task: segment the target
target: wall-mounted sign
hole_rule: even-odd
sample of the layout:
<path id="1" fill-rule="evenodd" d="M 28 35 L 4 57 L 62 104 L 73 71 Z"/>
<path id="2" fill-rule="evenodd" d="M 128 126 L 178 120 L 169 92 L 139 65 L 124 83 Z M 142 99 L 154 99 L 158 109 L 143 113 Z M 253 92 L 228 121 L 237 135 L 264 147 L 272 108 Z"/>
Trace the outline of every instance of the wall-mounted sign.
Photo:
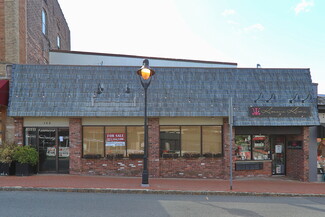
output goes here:
<path id="1" fill-rule="evenodd" d="M 288 141 L 288 149 L 302 149 L 303 142 L 301 141 Z"/>
<path id="2" fill-rule="evenodd" d="M 254 136 L 253 139 L 255 141 L 262 141 L 266 140 L 266 137 L 264 136 Z"/>
<path id="3" fill-rule="evenodd" d="M 125 146 L 125 133 L 107 133 L 106 136 L 106 141 L 105 145 L 107 146 L 116 147 L 121 146 Z"/>
<path id="4" fill-rule="evenodd" d="M 284 117 L 282 118 L 289 117 L 310 117 L 311 115 L 311 111 L 310 107 L 249 107 L 249 116 L 252 117 Z"/>
<path id="5" fill-rule="evenodd" d="M 282 145 L 275 145 L 275 153 L 282 153 Z"/>

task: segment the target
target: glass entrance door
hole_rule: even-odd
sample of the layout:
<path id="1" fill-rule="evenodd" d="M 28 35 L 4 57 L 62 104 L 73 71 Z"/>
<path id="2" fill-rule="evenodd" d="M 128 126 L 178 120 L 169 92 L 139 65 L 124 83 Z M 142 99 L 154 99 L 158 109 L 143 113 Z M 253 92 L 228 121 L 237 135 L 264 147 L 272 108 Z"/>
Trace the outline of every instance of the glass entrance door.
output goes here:
<path id="1" fill-rule="evenodd" d="M 275 175 L 285 175 L 285 160 L 286 162 L 285 155 L 285 136 L 276 136 L 272 138 L 272 174 Z"/>
<path id="2" fill-rule="evenodd" d="M 39 162 L 39 171 L 42 172 L 64 173 L 68 173 L 69 169 L 69 130 L 61 128 L 38 128 L 38 140 Z"/>
<path id="3" fill-rule="evenodd" d="M 57 169 L 59 173 L 69 173 L 69 130 L 67 129 L 58 129 L 58 147 L 59 151 L 58 152 L 58 159 L 57 157 L 58 163 L 58 167 Z"/>
<path id="4" fill-rule="evenodd" d="M 39 159 L 39 171 L 42 172 L 46 171 L 47 172 L 56 172 L 56 149 L 57 145 L 56 134 L 56 129 L 51 128 L 49 129 L 39 129 L 38 132 L 38 137 Z"/>

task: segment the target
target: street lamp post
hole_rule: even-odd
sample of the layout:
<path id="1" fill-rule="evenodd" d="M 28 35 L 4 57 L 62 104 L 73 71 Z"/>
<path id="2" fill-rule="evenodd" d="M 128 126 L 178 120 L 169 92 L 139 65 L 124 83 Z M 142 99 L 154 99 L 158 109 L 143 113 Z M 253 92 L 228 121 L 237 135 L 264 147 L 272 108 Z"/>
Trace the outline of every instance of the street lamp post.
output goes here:
<path id="1" fill-rule="evenodd" d="M 138 71 L 137 69 L 137 74 L 138 74 L 142 85 L 144 89 L 145 104 L 144 115 L 144 151 L 143 164 L 142 183 L 141 187 L 149 187 L 149 183 L 148 162 L 148 136 L 147 115 L 147 90 L 151 82 L 152 77 L 155 73 L 155 71 L 150 68 L 149 65 L 149 60 L 145 59 L 142 66 Z"/>

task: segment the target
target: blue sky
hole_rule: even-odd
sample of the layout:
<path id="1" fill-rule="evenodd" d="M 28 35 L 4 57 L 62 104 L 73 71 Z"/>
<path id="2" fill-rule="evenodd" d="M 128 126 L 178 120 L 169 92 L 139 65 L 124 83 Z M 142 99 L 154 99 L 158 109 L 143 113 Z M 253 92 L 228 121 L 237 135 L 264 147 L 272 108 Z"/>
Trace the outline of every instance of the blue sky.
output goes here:
<path id="1" fill-rule="evenodd" d="M 319 93 L 325 94 L 325 0 L 135 0 L 58 0 L 61 6 L 71 31 L 72 50 L 93 52 L 127 54 L 163 57 L 234 62 L 238 63 L 238 67 L 254 67 L 258 64 L 265 68 L 310 68 L 313 82 L 318 83 Z"/>

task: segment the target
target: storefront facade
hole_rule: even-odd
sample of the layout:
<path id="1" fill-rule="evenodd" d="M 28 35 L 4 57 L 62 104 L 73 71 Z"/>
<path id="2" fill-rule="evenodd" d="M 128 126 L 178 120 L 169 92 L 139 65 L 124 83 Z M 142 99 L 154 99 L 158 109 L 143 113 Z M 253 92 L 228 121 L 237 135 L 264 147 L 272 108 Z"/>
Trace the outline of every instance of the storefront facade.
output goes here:
<path id="1" fill-rule="evenodd" d="M 311 81 L 309 69 L 225 69 L 181 68 L 156 68 L 156 74 L 149 89 L 148 111 L 149 115 L 149 145 L 148 156 L 150 177 L 224 178 L 229 178 L 230 159 L 229 120 L 229 97 L 234 98 L 233 109 L 234 113 L 233 134 L 233 173 L 235 177 L 284 175 L 303 181 L 309 181 L 309 146 L 314 142 L 310 140 L 310 127 L 319 124 L 316 102 L 317 93 Z M 60 173 L 120 176 L 141 176 L 143 165 L 144 130 L 143 125 L 143 98 L 141 85 L 135 73 L 137 67 L 92 67 L 70 66 L 29 66 L 16 65 L 13 69 L 13 83 L 10 92 L 9 115 L 15 118 L 15 139 L 18 144 L 34 146 L 40 152 L 39 172 L 56 172 Z M 97 94 L 96 89 L 99 83 L 104 83 L 104 94 Z"/>

